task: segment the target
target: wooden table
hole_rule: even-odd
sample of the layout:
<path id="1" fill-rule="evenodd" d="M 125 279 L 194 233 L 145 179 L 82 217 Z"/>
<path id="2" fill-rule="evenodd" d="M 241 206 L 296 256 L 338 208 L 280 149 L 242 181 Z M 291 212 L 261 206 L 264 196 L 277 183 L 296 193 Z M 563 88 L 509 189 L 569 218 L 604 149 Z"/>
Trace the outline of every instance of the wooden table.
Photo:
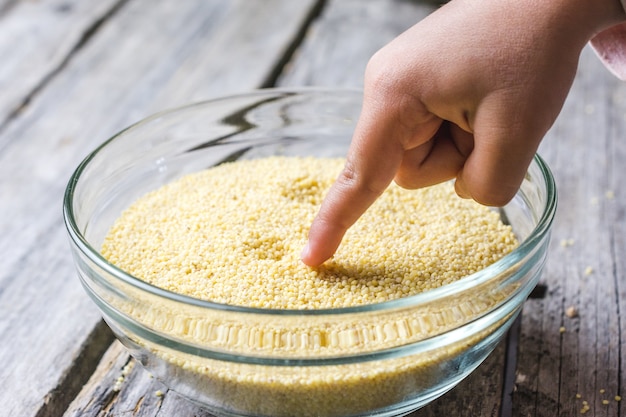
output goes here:
<path id="1" fill-rule="evenodd" d="M 205 416 L 210 415 L 176 395 L 135 364 L 118 344 L 81 288 L 73 268 L 61 215 L 62 194 L 72 170 L 89 151 L 120 129 L 156 111 L 199 100 L 260 87 L 309 85 L 361 87 L 365 64 L 374 51 L 435 9 L 432 3 L 404 0 L 185 0 L 0 0 L 0 361 L 0 416 L 44 417 L 52 416 Z M 626 171 L 626 84 L 615 80 L 586 48 L 569 100 L 539 151 L 553 169 L 561 196 L 549 259 L 541 282 L 510 335 L 478 370 L 451 392 L 413 415 L 418 416 L 576 416 L 587 400 L 590 416 L 626 416 L 626 402 L 614 399 L 626 390 L 626 269 L 626 193 L 622 179 Z M 567 316 L 570 306 L 578 311 L 577 317 Z"/>

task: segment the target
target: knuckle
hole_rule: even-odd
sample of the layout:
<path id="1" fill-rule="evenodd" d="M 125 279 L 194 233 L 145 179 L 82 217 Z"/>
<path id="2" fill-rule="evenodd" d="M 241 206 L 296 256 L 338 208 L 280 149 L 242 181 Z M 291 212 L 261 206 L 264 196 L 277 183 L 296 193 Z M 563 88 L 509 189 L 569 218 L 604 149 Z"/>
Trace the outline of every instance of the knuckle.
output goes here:
<path id="1" fill-rule="evenodd" d="M 360 195 L 370 195 L 376 197 L 380 195 L 386 188 L 388 184 L 383 179 L 379 179 L 377 175 L 366 175 L 366 173 L 361 173 L 353 163 L 348 159 L 337 180 L 337 184 L 344 190 L 350 190 Z"/>
<path id="2" fill-rule="evenodd" d="M 397 65 L 390 65 L 394 60 L 393 55 L 378 51 L 370 60 L 365 71 L 364 99 L 375 111 L 385 115 L 394 121 L 394 131 L 398 133 L 397 137 L 403 140 L 409 140 L 421 124 L 432 121 L 433 116 L 426 108 L 420 98 L 419 83 L 415 82 L 416 74 L 409 74 Z M 410 144 L 402 144 L 408 147 Z"/>
<path id="3" fill-rule="evenodd" d="M 403 78 L 397 66 L 388 64 L 394 61 L 393 57 L 389 57 L 384 51 L 378 51 L 369 59 L 365 72 L 365 87 L 366 91 L 380 98 L 385 99 L 394 98 L 403 91 L 401 84 Z"/>

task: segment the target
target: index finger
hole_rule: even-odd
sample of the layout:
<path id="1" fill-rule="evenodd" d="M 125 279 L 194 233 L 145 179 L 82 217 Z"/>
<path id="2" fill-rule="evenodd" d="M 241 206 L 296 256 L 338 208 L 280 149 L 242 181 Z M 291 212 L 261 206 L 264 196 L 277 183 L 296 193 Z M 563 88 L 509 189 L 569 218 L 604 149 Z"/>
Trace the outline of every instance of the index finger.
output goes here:
<path id="1" fill-rule="evenodd" d="M 408 137 L 414 137 L 419 134 L 420 128 L 409 128 L 399 122 L 397 112 L 389 111 L 389 107 L 383 108 L 377 105 L 365 104 L 356 127 L 348 153 L 345 166 L 325 198 L 310 228 L 308 242 L 301 255 L 302 262 L 310 266 L 320 265 L 332 256 L 338 248 L 345 233 L 383 192 L 392 181 L 402 161 L 404 150 L 404 144 L 409 142 Z M 429 125 L 422 133 L 429 138 L 437 129 Z"/>

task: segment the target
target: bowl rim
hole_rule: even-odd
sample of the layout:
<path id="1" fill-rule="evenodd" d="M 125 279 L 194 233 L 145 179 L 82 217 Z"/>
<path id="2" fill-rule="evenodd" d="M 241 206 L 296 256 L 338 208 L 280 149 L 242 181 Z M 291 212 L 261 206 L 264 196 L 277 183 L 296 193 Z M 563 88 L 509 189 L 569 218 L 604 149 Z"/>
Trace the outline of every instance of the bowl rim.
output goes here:
<path id="1" fill-rule="evenodd" d="M 531 163 L 538 167 L 546 190 L 546 201 L 537 223 L 526 239 L 515 249 L 487 267 L 447 285 L 410 296 L 378 303 L 347 307 L 316 309 L 272 309 L 225 304 L 196 298 L 167 290 L 148 283 L 124 271 L 106 260 L 87 240 L 76 223 L 73 204 L 77 185 L 91 161 L 111 143 L 121 138 L 128 132 L 167 115 L 220 102 L 239 98 L 266 95 L 334 94 L 362 94 L 362 90 L 345 88 L 296 87 L 298 88 L 266 88 L 227 95 L 172 108 L 155 113 L 132 124 L 116 133 L 93 150 L 81 161 L 70 177 L 64 193 L 63 204 L 63 218 L 70 240 L 83 255 L 107 273 L 123 282 L 157 297 L 191 306 L 216 310 L 244 313 L 283 316 L 310 316 L 381 312 L 420 305 L 455 295 L 488 281 L 517 263 L 533 250 L 549 232 L 556 213 L 557 195 L 555 180 L 547 164 L 539 154 L 535 154 Z"/>

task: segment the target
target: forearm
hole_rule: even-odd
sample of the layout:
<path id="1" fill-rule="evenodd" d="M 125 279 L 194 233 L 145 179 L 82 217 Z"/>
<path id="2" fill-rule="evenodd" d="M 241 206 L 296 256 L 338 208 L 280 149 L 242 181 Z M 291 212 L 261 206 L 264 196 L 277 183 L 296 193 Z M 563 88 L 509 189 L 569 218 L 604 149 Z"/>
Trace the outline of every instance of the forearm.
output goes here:
<path id="1" fill-rule="evenodd" d="M 577 41 L 585 43 L 591 39 L 597 34 L 617 24 L 626 21 L 626 15 L 625 8 L 626 0 L 515 0 L 510 3 L 509 13 L 513 16 L 527 14 L 535 21 L 539 28 L 543 27 L 547 33 L 553 36 L 565 35 L 572 41 Z"/>
<path id="2" fill-rule="evenodd" d="M 581 14 L 582 18 L 586 20 L 589 26 L 590 33 L 589 40 L 598 33 L 612 26 L 620 23 L 626 21 L 626 0 L 558 0 L 560 3 L 568 5 L 572 3 L 576 3 L 577 12 Z"/>

